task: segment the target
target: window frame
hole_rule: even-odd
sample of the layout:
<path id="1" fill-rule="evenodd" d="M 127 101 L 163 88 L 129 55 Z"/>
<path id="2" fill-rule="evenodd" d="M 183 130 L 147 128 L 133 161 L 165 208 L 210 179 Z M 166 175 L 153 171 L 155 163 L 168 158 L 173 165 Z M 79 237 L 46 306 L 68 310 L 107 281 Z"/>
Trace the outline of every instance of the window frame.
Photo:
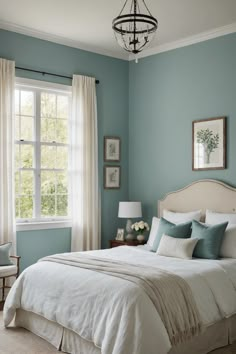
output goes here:
<path id="1" fill-rule="evenodd" d="M 68 166 L 68 175 L 70 175 L 71 159 L 71 144 L 58 143 L 54 144 L 53 142 L 43 142 L 40 140 L 41 114 L 40 108 L 41 104 L 40 97 L 41 92 L 61 94 L 66 94 L 69 98 L 69 106 L 71 109 L 72 90 L 72 86 L 48 82 L 29 79 L 16 77 L 15 80 L 15 89 L 35 90 L 35 108 L 34 112 L 35 116 L 34 129 L 34 141 L 26 141 L 15 140 L 14 145 L 29 144 L 34 146 L 34 158 L 35 163 L 33 168 L 25 168 L 22 170 L 33 170 L 35 174 L 34 185 L 34 192 L 35 210 L 34 210 L 36 217 L 28 218 L 16 219 L 16 230 L 19 231 L 23 230 L 59 228 L 67 227 L 71 227 L 71 177 L 68 181 L 68 209 L 69 211 L 68 216 L 42 217 L 38 217 L 40 211 L 41 188 L 40 186 L 41 182 L 40 172 L 46 170 L 41 168 L 40 163 L 35 162 L 41 160 L 41 146 L 68 146 L 69 157 Z M 70 142 L 71 130 L 71 111 L 69 111 L 68 133 L 69 137 L 68 141 Z M 40 198 L 36 198 L 36 192 L 40 197 Z M 53 171 L 51 170 L 57 171 L 57 169 L 47 169 Z M 14 168 L 14 176 L 16 170 Z"/>

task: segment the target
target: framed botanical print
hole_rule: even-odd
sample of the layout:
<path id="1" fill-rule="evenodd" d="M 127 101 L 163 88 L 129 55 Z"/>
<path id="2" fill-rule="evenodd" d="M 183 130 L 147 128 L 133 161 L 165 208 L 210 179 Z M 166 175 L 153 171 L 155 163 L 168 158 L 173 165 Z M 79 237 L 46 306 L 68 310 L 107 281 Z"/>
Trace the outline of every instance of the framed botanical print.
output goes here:
<path id="1" fill-rule="evenodd" d="M 209 170 L 226 169 L 226 117 L 219 117 L 215 118 L 197 120 L 192 122 L 192 170 Z"/>
<path id="2" fill-rule="evenodd" d="M 120 170 L 121 170 L 120 166 L 104 166 L 104 188 L 107 189 L 119 189 L 120 187 Z"/>
<path id="3" fill-rule="evenodd" d="M 104 136 L 104 161 L 107 162 L 119 162 L 120 160 L 121 142 L 119 137 L 106 136 L 105 138 Z"/>

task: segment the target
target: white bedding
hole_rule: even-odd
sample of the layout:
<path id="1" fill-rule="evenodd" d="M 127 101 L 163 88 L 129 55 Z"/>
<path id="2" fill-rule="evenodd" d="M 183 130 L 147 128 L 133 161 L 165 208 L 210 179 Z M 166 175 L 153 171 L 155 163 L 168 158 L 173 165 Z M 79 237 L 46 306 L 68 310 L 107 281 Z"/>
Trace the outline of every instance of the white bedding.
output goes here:
<path id="1" fill-rule="evenodd" d="M 122 279 L 84 269 L 48 262 L 40 262 L 30 267 L 23 272 L 14 285 L 6 301 L 4 311 L 4 321 L 6 326 L 10 323 L 14 316 L 17 307 L 40 315 L 78 333 L 83 338 L 92 342 L 101 349 L 102 354 L 125 354 L 129 353 L 142 354 L 146 353 L 153 354 L 166 354 L 171 347 L 167 333 L 154 306 L 146 294 L 135 285 Z M 140 247 L 130 247 L 124 246 L 107 250 L 87 252 L 97 257 L 116 259 L 141 265 L 156 266 L 168 270 L 184 278 L 191 288 L 204 325 L 208 326 L 225 317 L 229 317 L 236 313 L 236 260 L 231 259 L 218 261 L 210 260 L 185 260 L 159 256 Z"/>

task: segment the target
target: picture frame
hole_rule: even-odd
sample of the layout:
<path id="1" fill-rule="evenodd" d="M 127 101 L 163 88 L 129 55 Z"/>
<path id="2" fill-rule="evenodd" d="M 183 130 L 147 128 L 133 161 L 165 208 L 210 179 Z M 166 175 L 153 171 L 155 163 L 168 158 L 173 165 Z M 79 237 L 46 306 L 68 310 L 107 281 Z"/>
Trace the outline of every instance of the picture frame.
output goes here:
<path id="1" fill-rule="evenodd" d="M 117 231 L 116 238 L 115 239 L 119 241 L 124 241 L 125 237 L 124 239 L 124 232 L 125 230 L 121 228 L 118 228 Z"/>
<path id="2" fill-rule="evenodd" d="M 196 120 L 192 122 L 192 171 L 207 170 L 220 170 L 226 168 L 226 117 L 217 117 L 206 119 Z"/>
<path id="3" fill-rule="evenodd" d="M 121 148 L 121 141 L 119 137 L 111 136 L 105 136 L 104 139 L 104 161 L 107 162 L 120 162 Z"/>
<path id="4" fill-rule="evenodd" d="M 107 189 L 118 189 L 120 188 L 121 172 L 121 167 L 119 166 L 104 166 L 104 188 Z"/>

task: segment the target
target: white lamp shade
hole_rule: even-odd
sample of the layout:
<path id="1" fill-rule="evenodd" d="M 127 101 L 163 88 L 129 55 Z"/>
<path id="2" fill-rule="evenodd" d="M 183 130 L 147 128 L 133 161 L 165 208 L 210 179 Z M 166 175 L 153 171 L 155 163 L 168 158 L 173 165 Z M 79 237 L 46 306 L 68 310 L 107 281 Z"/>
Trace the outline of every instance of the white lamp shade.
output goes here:
<path id="1" fill-rule="evenodd" d="M 142 211 L 141 202 L 119 202 L 119 206 L 118 217 L 121 218 L 135 218 L 142 217 Z"/>

